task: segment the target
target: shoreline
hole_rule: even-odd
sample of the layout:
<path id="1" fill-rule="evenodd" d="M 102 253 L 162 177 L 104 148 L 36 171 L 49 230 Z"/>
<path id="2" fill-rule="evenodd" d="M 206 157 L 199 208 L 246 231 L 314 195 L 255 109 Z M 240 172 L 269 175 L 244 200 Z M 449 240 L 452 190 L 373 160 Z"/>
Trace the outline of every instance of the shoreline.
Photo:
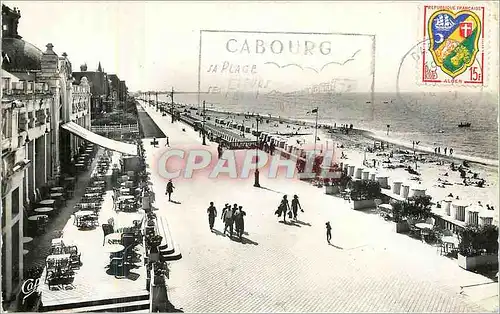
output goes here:
<path id="1" fill-rule="evenodd" d="M 416 152 L 424 153 L 428 153 L 447 161 L 457 161 L 461 162 L 465 161 L 476 164 L 489 167 L 493 167 L 495 168 L 499 166 L 499 160 L 488 159 L 481 157 L 458 154 L 449 155 L 439 154 L 435 154 L 433 148 L 422 146 L 414 148 Z M 386 142 L 396 147 L 413 150 L 412 144 L 396 139 L 379 135 L 372 130 L 357 128 L 353 128 L 353 131 L 359 133 L 367 139 Z M 315 123 L 305 120 L 281 117 L 282 116 L 265 115 L 264 117 L 271 121 L 287 123 L 314 127 Z M 251 113 L 233 112 L 214 109 L 205 109 L 206 112 L 210 112 L 218 114 L 242 116 L 255 116 Z M 333 125 L 326 123 L 318 123 L 318 126 L 327 125 L 333 129 Z M 329 139 L 333 138 L 332 134 L 328 132 Z M 183 105 L 185 107 L 189 107 L 191 106 Z M 318 129 L 324 130 L 318 127 Z"/>

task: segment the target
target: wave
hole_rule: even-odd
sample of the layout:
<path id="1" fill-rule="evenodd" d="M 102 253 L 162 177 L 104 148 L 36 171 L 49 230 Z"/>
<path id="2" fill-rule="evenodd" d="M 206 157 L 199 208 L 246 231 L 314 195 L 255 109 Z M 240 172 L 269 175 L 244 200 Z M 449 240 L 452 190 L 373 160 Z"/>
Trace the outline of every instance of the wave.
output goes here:
<path id="1" fill-rule="evenodd" d="M 364 129 L 360 129 L 363 133 L 363 135 L 369 138 L 386 142 L 402 147 L 410 149 L 413 149 L 413 144 L 409 142 L 399 139 L 391 138 L 387 136 L 382 135 L 380 131 L 368 130 Z M 489 166 L 498 167 L 499 165 L 499 161 L 480 157 L 454 153 L 451 157 L 450 155 L 439 154 L 439 156 L 448 159 L 459 160 L 463 161 L 463 160 Z M 435 154 L 434 148 L 422 145 L 418 145 L 415 151 L 428 153 Z"/>

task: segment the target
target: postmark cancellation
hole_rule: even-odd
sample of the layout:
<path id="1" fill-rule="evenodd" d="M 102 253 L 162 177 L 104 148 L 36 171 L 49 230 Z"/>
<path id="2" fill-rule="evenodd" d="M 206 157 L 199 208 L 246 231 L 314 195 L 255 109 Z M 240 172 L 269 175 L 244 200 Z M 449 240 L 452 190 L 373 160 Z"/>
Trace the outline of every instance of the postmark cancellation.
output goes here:
<path id="1" fill-rule="evenodd" d="M 422 23 L 421 27 L 422 33 L 422 45 L 420 62 L 418 64 L 417 83 L 427 85 L 456 85 L 476 87 L 481 87 L 487 85 L 488 55 L 488 29 L 485 25 L 485 20 L 488 15 L 488 8 L 483 5 L 453 5 L 424 5 L 420 11 Z"/>

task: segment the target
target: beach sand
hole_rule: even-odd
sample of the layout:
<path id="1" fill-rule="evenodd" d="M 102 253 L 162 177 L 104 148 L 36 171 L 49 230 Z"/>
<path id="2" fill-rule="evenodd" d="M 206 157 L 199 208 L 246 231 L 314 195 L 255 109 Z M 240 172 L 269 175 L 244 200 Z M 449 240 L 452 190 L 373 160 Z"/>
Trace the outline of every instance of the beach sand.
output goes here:
<path id="1" fill-rule="evenodd" d="M 453 161 L 457 167 L 464 161 L 458 156 L 447 156 L 439 155 L 420 149 L 415 150 L 418 156 L 419 152 L 425 160 L 417 160 L 417 171 L 421 174 L 417 176 L 411 174 L 403 168 L 389 169 L 386 163 L 382 163 L 390 152 L 405 151 L 409 154 L 400 154 L 394 153 L 391 164 L 394 166 L 399 165 L 415 169 L 415 165 L 412 147 L 405 146 L 400 142 L 392 141 L 388 138 L 383 138 L 385 147 L 389 141 L 389 147 L 383 151 L 365 152 L 367 147 L 373 147 L 375 141 L 380 143 L 380 138 L 367 131 L 354 129 L 345 134 L 338 129 L 332 134 L 327 128 L 321 127 L 317 130 L 318 139 L 316 146 L 318 150 L 344 145 L 342 149 L 335 147 L 335 155 L 338 161 L 359 167 L 363 167 L 379 174 L 388 175 L 389 186 L 395 181 L 406 183 L 411 187 L 417 185 L 426 189 L 426 194 L 432 196 L 433 202 L 440 202 L 451 193 L 454 197 L 459 196 L 460 200 L 470 204 L 477 204 L 479 200 L 484 206 L 488 204 L 494 206 L 495 211 L 487 211 L 492 214 L 497 225 L 498 223 L 499 211 L 498 188 L 498 174 L 496 165 L 486 165 L 474 162 L 474 158 L 468 158 L 470 173 L 466 174 L 469 178 L 474 173 L 485 180 L 484 187 L 468 186 L 463 185 L 459 171 L 451 171 L 450 165 Z M 288 139 L 288 144 L 298 147 L 312 147 L 314 143 L 314 123 L 302 121 L 295 121 L 278 117 L 262 116 L 263 122 L 259 124 L 259 131 L 267 132 Z M 216 118 L 239 124 L 243 122 L 245 127 L 256 128 L 256 118 L 242 113 L 231 113 L 206 110 L 207 122 L 214 124 Z M 369 168 L 363 165 L 364 155 L 371 166 L 373 158 L 378 161 L 376 168 Z M 191 115 L 201 120 L 203 119 L 201 110 L 191 110 Z M 250 140 L 255 140 L 255 136 L 245 132 L 245 136 Z M 444 185 L 438 181 L 439 178 L 448 182 Z M 348 159 L 340 159 L 342 151 Z M 297 135 L 290 135 L 296 132 L 300 133 Z"/>

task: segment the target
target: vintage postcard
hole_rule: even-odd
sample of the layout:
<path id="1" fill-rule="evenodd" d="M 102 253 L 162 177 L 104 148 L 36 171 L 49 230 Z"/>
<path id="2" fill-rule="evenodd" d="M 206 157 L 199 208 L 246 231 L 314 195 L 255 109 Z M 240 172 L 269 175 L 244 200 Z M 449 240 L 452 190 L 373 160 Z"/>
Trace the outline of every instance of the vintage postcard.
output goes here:
<path id="1" fill-rule="evenodd" d="M 499 34 L 498 1 L 296 1 L 292 2 L 192 1 L 6 1 L 2 2 L 1 211 L 1 290 L 2 312 L 104 312 L 277 313 L 288 312 L 473 313 L 498 312 L 498 260 L 499 186 L 498 178 Z"/>

